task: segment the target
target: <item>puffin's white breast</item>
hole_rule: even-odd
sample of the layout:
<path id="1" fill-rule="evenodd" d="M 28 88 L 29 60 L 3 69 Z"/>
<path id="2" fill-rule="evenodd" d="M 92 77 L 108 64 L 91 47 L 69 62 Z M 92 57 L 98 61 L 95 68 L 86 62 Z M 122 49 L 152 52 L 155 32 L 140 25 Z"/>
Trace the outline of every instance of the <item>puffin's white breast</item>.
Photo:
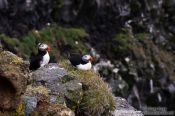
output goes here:
<path id="1" fill-rule="evenodd" d="M 40 63 L 40 67 L 42 67 L 49 63 L 50 57 L 48 51 L 43 57 L 42 61 Z"/>
<path id="2" fill-rule="evenodd" d="M 93 67 L 92 66 L 91 62 L 87 62 L 89 63 L 76 65 L 77 69 L 82 70 L 89 70 Z"/>

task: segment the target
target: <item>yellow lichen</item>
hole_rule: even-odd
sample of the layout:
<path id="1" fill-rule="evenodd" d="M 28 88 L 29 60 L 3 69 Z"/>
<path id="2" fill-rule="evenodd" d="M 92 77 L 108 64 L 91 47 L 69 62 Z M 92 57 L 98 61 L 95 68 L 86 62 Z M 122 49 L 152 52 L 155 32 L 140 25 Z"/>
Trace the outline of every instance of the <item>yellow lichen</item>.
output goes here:
<path id="1" fill-rule="evenodd" d="M 30 95 L 37 95 L 38 94 L 43 95 L 47 97 L 49 96 L 49 92 L 48 88 L 44 87 L 45 86 L 40 86 L 34 87 L 30 85 L 28 85 L 27 88 L 26 93 Z"/>
<path id="2" fill-rule="evenodd" d="M 14 64 L 18 64 L 16 65 L 23 63 L 23 59 L 19 57 L 18 57 L 14 54 L 8 51 L 4 51 L 0 53 L 0 57 L 2 58 L 6 58 L 4 60 L 7 62 Z"/>
<path id="3" fill-rule="evenodd" d="M 12 64 L 13 63 L 17 65 L 23 63 L 23 62 L 22 58 L 16 58 L 12 60 Z"/>
<path id="4" fill-rule="evenodd" d="M 20 103 L 17 108 L 16 111 L 15 116 L 25 116 L 25 112 L 24 109 L 25 111 L 25 107 L 24 103 Z"/>

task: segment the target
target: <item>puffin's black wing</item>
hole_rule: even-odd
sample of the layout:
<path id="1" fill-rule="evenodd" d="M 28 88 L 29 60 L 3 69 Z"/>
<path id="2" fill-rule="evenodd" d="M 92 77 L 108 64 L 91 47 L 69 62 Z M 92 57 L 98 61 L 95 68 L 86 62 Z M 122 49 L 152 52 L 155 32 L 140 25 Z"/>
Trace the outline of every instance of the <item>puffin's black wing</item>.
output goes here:
<path id="1" fill-rule="evenodd" d="M 35 70 L 39 68 L 40 66 L 40 61 L 42 60 L 42 56 L 40 55 L 31 55 L 30 60 L 30 64 L 29 69 L 31 70 Z"/>
<path id="2" fill-rule="evenodd" d="M 79 65 L 82 61 L 82 55 L 78 54 L 70 54 L 69 59 L 72 65 L 74 66 Z"/>

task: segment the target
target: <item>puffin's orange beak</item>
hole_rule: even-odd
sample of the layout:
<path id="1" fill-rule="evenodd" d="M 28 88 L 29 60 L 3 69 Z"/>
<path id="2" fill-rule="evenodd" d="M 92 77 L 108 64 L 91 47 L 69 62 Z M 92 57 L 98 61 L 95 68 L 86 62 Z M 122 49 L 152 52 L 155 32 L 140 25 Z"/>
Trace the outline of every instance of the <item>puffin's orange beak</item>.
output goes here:
<path id="1" fill-rule="evenodd" d="M 52 49 L 49 45 L 47 51 L 52 51 Z"/>
<path id="2" fill-rule="evenodd" d="M 95 58 L 91 56 L 90 60 L 88 61 L 92 61 L 91 62 L 95 60 Z"/>

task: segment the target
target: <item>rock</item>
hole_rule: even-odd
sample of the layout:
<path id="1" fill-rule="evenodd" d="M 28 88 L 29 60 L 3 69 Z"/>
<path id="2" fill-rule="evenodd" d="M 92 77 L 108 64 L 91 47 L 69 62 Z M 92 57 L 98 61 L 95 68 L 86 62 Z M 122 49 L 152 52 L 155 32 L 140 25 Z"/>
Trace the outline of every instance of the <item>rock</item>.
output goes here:
<path id="1" fill-rule="evenodd" d="M 47 106 L 50 107 L 58 107 L 54 105 L 57 104 L 65 104 L 65 103 L 71 108 L 73 108 L 73 106 L 76 106 L 78 101 L 80 101 L 80 97 L 82 92 L 82 85 L 79 81 L 69 77 L 67 71 L 64 69 L 59 67 L 58 64 L 54 63 L 50 63 L 50 64 L 40 68 L 32 73 L 31 85 L 28 85 L 27 90 L 26 90 L 24 99 L 26 108 L 26 114 L 30 115 L 33 110 L 37 108 L 35 108 L 36 104 L 36 102 L 41 101 L 46 101 L 52 106 Z M 62 116 L 62 113 L 65 114 L 61 111 L 59 115 L 60 116 Z M 42 114 L 41 112 L 37 110 L 38 114 Z M 50 111 L 45 111 L 48 112 L 53 112 L 49 110 Z M 37 107 L 41 107 L 39 106 L 37 106 Z M 54 109 L 57 110 L 57 109 L 58 108 Z M 57 111 L 52 111 L 55 112 Z"/>
<path id="2" fill-rule="evenodd" d="M 6 0 L 1 0 L 0 3 L 0 10 L 8 8 L 8 1 Z"/>
<path id="3" fill-rule="evenodd" d="M 12 53 L 7 51 L 3 51 L 1 52 L 0 53 L 0 98 L 1 100 L 0 105 L 0 109 L 7 110 L 11 110 L 16 109 L 16 108 L 19 104 L 21 100 L 21 96 L 25 91 L 27 84 L 27 78 L 29 78 L 29 72 L 28 67 L 23 61 L 23 60 Z"/>
<path id="4" fill-rule="evenodd" d="M 121 77 L 117 77 L 117 80 L 116 78 L 112 78 L 108 80 L 109 85 L 112 89 L 112 92 L 117 95 L 120 96 L 127 97 L 127 93 L 129 89 L 129 87 L 127 83 L 123 80 L 122 79 Z"/>
<path id="5" fill-rule="evenodd" d="M 58 104 L 53 104 L 55 105 L 51 104 L 47 103 L 49 102 L 43 101 L 39 101 L 37 107 L 34 112 L 33 112 L 31 116 L 75 116 L 74 112 L 65 106 Z"/>
<path id="6" fill-rule="evenodd" d="M 69 100 L 74 99 L 75 96 L 71 96 L 74 95 L 78 95 L 77 92 L 81 92 L 82 90 L 82 85 L 78 84 L 81 83 L 77 80 L 72 79 L 68 76 L 66 75 L 68 74 L 66 70 L 62 68 L 59 67 L 58 64 L 54 63 L 51 63 L 47 65 L 46 66 L 41 68 L 37 70 L 32 73 L 33 86 L 36 88 L 40 86 L 42 86 L 46 89 L 48 89 L 49 94 L 53 96 L 52 97 L 53 99 L 55 95 L 57 96 L 61 96 L 60 101 L 62 104 L 64 100 L 62 99 L 66 99 L 63 97 L 69 98 Z M 79 99 L 77 96 L 77 100 Z M 38 90 L 41 91 L 41 89 Z M 43 93 L 45 92 L 40 92 Z M 74 98 L 71 98 L 72 97 Z"/>
<path id="7" fill-rule="evenodd" d="M 0 32 L 7 34 L 14 37 L 19 37 L 22 33 L 22 35 L 27 33 L 30 29 L 36 28 L 37 29 L 46 26 L 46 23 L 51 21 L 51 10 L 52 12 L 51 5 L 51 1 L 43 0 L 34 0 L 36 1 L 30 0 L 26 0 L 22 1 L 16 0 L 11 1 L 7 0 L 0 0 L 0 11 L 1 9 L 3 13 L 0 14 L 1 20 L 0 25 Z M 19 18 L 14 18 L 17 17 Z"/>
<path id="8" fill-rule="evenodd" d="M 127 116 L 125 115 L 130 116 L 143 116 L 143 113 L 140 111 L 138 111 L 129 104 L 126 100 L 126 99 L 120 97 L 116 97 L 116 100 L 117 106 L 115 110 L 112 114 L 114 115 L 112 116 Z"/>
<path id="9" fill-rule="evenodd" d="M 26 106 L 25 109 L 25 114 L 26 116 L 30 116 L 31 112 L 35 111 L 34 110 L 37 106 L 37 98 L 36 97 L 32 97 L 26 96 L 22 99 L 24 99 L 25 105 Z"/>
<path id="10" fill-rule="evenodd" d="M 57 112 L 57 110 L 55 111 L 54 109 L 55 105 L 62 104 L 66 104 L 67 107 L 74 111 L 75 111 L 76 115 L 82 115 L 87 116 L 92 114 L 94 116 L 99 114 L 100 115 L 110 114 L 110 111 L 114 109 L 115 107 L 115 102 L 112 94 L 109 90 L 107 84 L 105 84 L 101 78 L 96 73 L 92 71 L 84 72 L 79 72 L 78 70 L 74 71 L 75 70 L 72 66 L 72 69 L 69 69 L 70 72 L 65 71 L 65 69 L 59 67 L 58 64 L 54 63 L 50 63 L 50 64 L 40 68 L 32 73 L 32 81 L 31 85 L 29 85 L 26 91 L 25 96 L 33 97 L 37 98 L 38 103 L 37 104 L 38 107 L 33 112 L 37 111 L 36 115 L 45 115 L 42 113 L 46 113 L 48 115 L 52 114 L 53 112 Z M 54 111 L 48 110 L 47 109 L 47 108 L 40 107 L 38 106 L 40 102 L 41 100 L 41 102 L 46 101 L 48 106 L 45 107 L 52 107 Z M 72 72 L 77 75 L 74 76 L 69 73 L 73 73 Z M 39 109 L 43 109 L 42 111 L 41 113 Z M 87 76 L 85 78 L 85 75 L 89 75 Z M 28 107 L 27 104 L 26 107 Z M 31 108 L 26 108 L 29 109 Z"/>
<path id="11" fill-rule="evenodd" d="M 67 73 L 68 72 L 64 69 L 57 66 L 59 65 L 55 63 L 51 63 L 45 66 L 46 67 L 41 67 L 41 68 L 33 72 L 32 73 L 32 78 L 35 84 L 38 85 L 43 85 L 48 84 L 46 85 L 50 88 L 53 88 L 54 90 L 54 85 L 58 83 L 57 82 L 61 80 L 61 78 L 65 76 Z"/>

